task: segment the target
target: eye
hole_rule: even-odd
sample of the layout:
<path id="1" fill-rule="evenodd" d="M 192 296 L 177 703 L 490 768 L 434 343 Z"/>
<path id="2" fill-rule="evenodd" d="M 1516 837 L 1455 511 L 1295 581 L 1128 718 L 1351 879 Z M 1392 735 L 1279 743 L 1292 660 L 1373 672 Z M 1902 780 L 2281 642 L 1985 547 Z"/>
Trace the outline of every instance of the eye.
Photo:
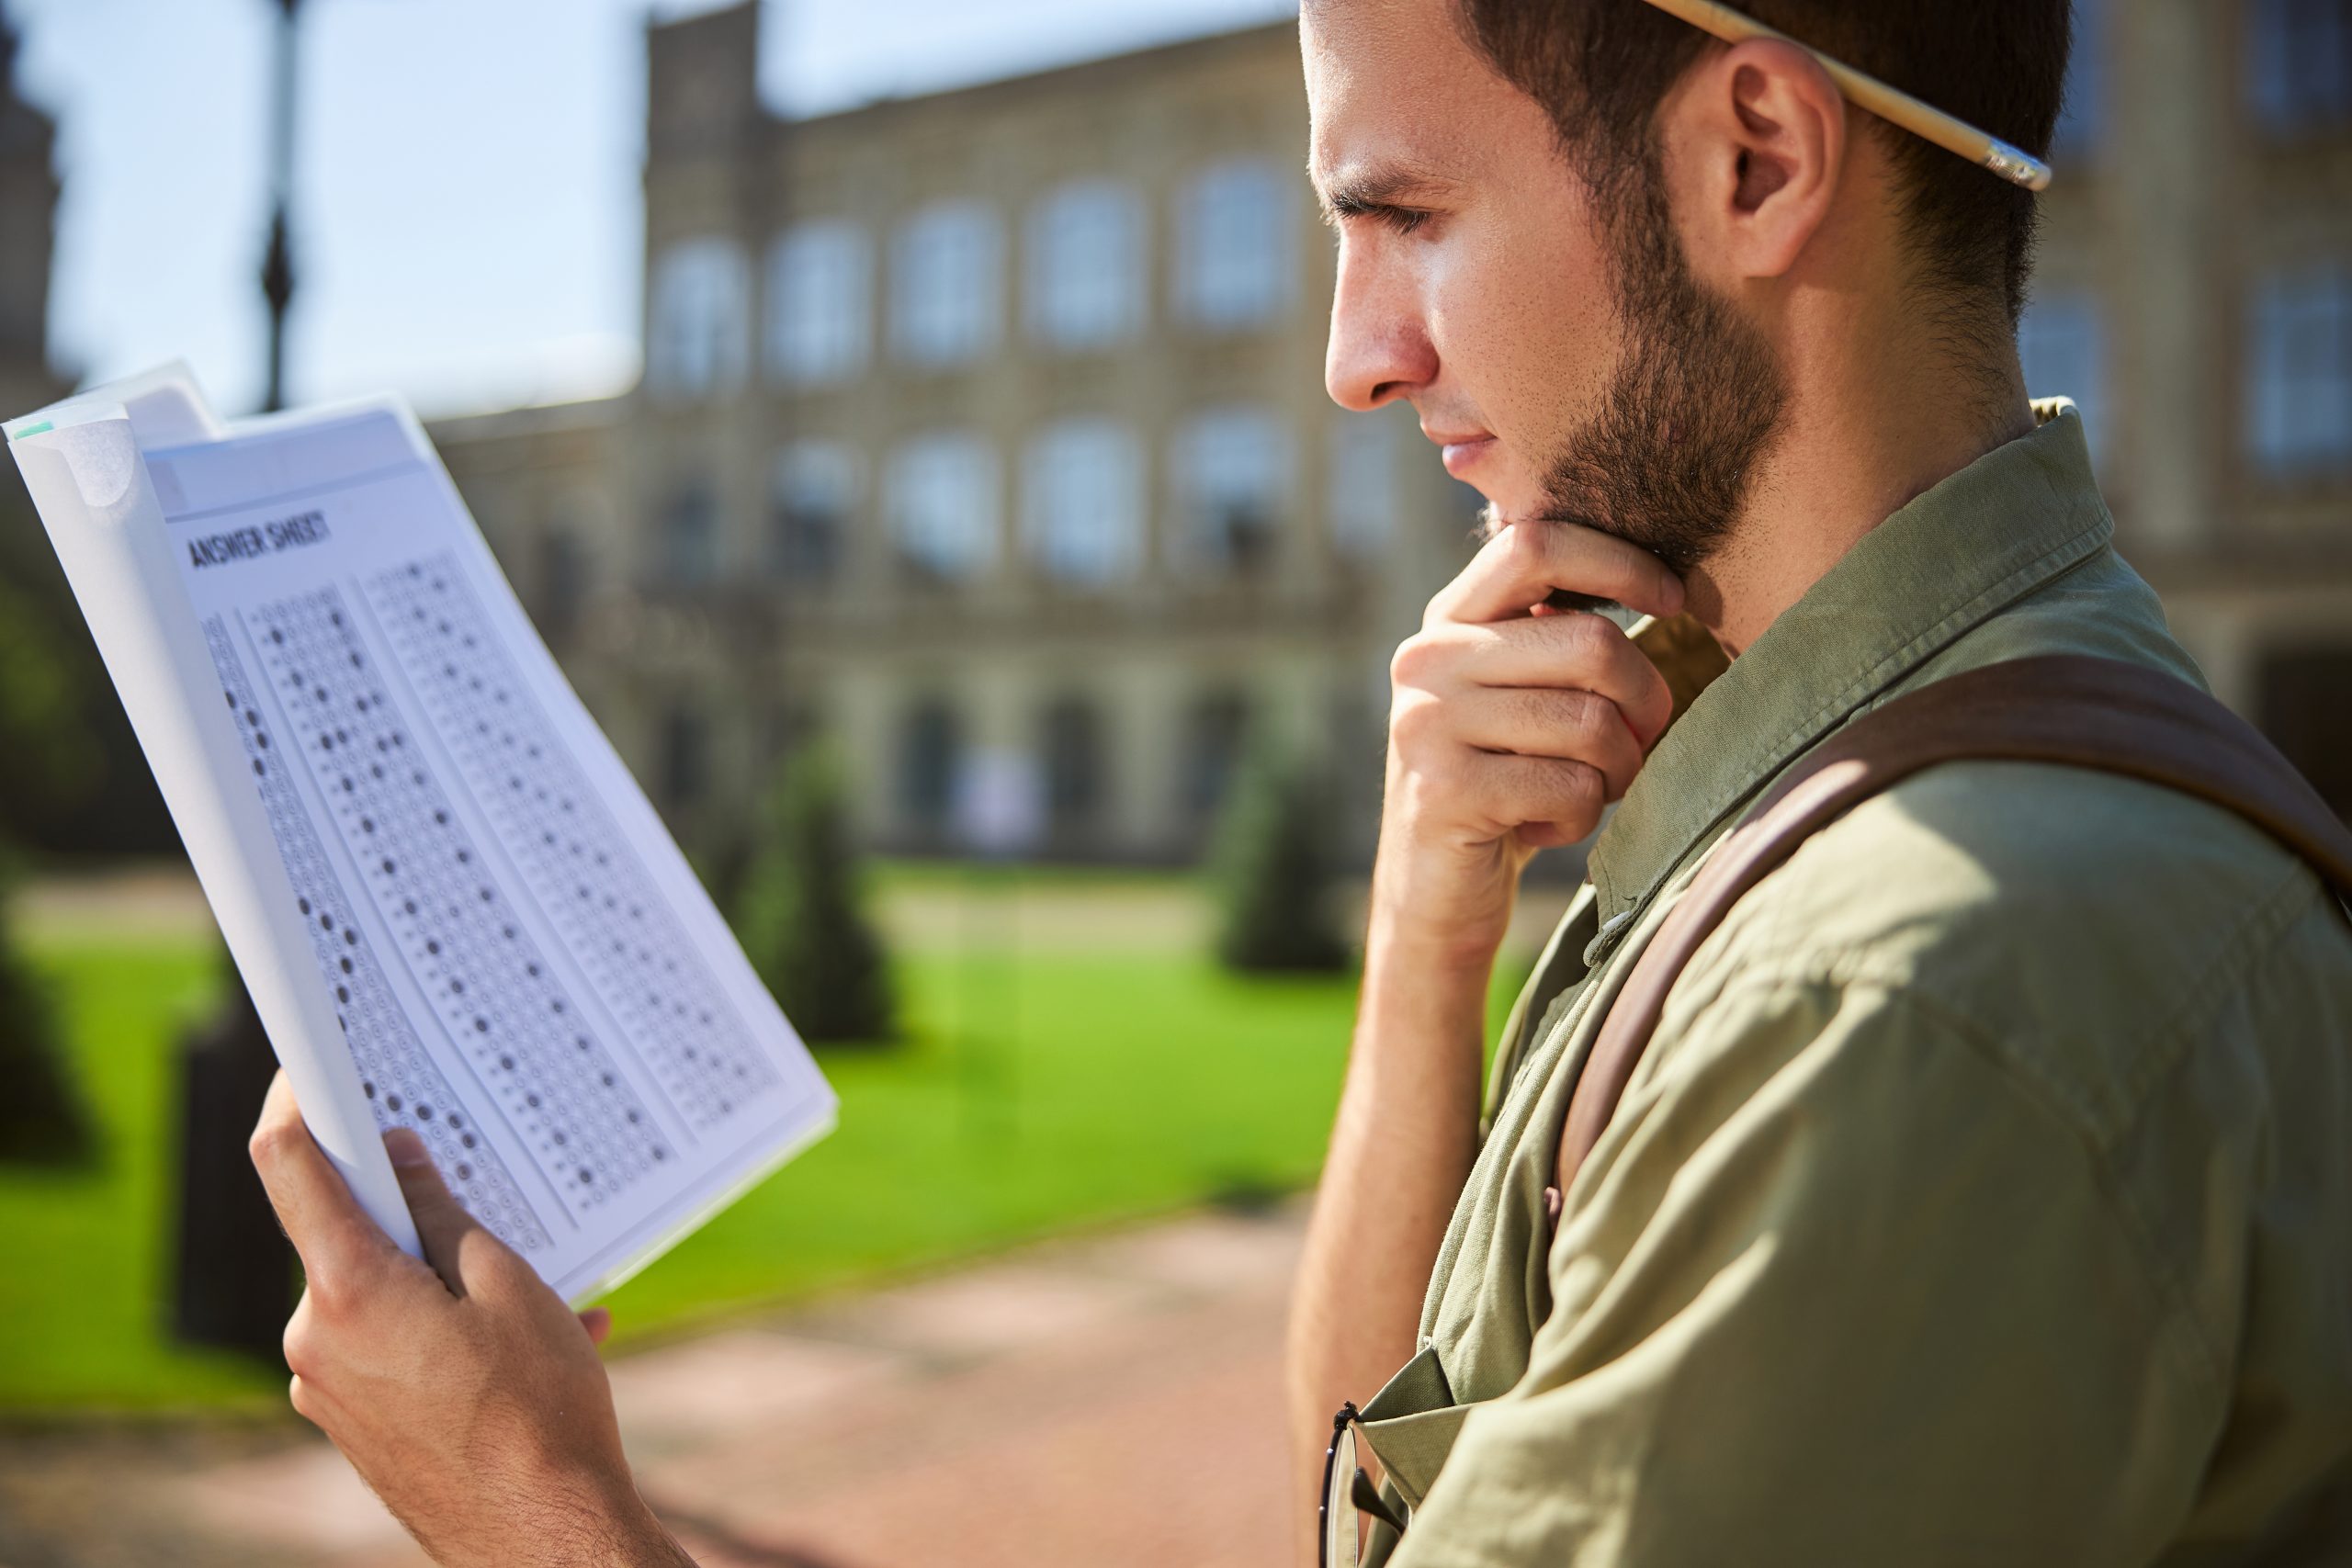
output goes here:
<path id="1" fill-rule="evenodd" d="M 1423 210 L 1392 207 L 1385 207 L 1379 209 L 1378 215 L 1382 222 L 1400 235 L 1409 235 L 1422 228 L 1432 215 Z"/>

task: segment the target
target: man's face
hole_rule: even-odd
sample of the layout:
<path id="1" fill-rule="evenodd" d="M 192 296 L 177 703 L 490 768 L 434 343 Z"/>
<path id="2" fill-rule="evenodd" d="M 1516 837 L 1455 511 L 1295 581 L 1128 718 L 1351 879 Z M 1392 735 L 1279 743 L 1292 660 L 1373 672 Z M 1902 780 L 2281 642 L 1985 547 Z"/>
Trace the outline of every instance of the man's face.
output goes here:
<path id="1" fill-rule="evenodd" d="M 1327 361 L 1327 387 L 1340 405 L 1362 410 L 1401 398 L 1411 402 L 1451 473 L 1479 490 L 1501 521 L 1556 517 L 1603 528 L 1654 550 L 1680 570 L 1707 558 L 1734 518 L 1758 452 L 1775 426 L 1784 397 L 1770 352 L 1746 320 L 1691 280 L 1672 227 L 1659 169 L 1638 170 L 1607 210 L 1563 152 L 1546 110 L 1491 71 L 1457 31 L 1452 0 L 1311 0 L 1302 10 L 1302 40 L 1312 122 L 1311 172 L 1340 233 L 1340 257 Z"/>

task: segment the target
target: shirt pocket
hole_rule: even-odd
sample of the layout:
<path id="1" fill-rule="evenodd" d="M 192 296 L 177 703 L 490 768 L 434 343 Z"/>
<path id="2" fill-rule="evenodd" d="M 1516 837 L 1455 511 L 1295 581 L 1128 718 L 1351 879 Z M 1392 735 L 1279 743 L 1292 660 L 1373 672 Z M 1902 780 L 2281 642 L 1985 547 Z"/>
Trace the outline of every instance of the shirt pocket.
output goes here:
<path id="1" fill-rule="evenodd" d="M 1473 1405 L 1456 1403 L 1435 1345 L 1426 1347 L 1380 1390 L 1361 1412 L 1363 1438 L 1408 1510 L 1419 1508 L 1449 1454 L 1463 1423 Z"/>

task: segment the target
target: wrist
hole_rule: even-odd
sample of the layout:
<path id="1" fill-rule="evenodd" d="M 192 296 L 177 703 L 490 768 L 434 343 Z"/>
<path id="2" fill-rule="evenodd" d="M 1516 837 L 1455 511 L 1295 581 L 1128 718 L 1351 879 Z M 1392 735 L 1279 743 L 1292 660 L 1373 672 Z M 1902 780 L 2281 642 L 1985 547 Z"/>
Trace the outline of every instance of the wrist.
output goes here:
<path id="1" fill-rule="evenodd" d="M 1476 979 L 1482 986 L 1506 933 L 1516 899 L 1517 868 L 1507 857 L 1497 852 L 1441 854 L 1385 848 L 1375 865 L 1367 915 L 1366 962 L 1390 953 L 1422 974 Z"/>
<path id="2" fill-rule="evenodd" d="M 1385 908 L 1376 898 L 1368 921 L 1365 948 L 1367 978 L 1400 976 L 1420 988 L 1471 990 L 1482 995 L 1489 979 L 1507 918 L 1499 921 L 1449 919 L 1408 908 Z"/>
<path id="3" fill-rule="evenodd" d="M 493 1554 L 478 1559 L 458 1556 L 436 1558 L 454 1568 L 694 1568 L 693 1559 L 681 1547 L 626 1476 L 614 1483 L 550 1483 L 538 1490 L 536 1506 L 519 1519 L 512 1539 Z"/>

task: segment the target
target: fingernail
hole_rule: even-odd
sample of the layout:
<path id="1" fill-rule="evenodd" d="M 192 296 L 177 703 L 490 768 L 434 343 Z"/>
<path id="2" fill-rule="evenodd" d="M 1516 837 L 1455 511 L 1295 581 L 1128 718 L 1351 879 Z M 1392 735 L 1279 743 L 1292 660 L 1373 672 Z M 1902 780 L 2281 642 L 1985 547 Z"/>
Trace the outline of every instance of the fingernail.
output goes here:
<path id="1" fill-rule="evenodd" d="M 396 1127 L 384 1134 L 384 1146 L 395 1168 L 428 1168 L 431 1164 L 430 1155 L 421 1136 L 413 1128 Z"/>

